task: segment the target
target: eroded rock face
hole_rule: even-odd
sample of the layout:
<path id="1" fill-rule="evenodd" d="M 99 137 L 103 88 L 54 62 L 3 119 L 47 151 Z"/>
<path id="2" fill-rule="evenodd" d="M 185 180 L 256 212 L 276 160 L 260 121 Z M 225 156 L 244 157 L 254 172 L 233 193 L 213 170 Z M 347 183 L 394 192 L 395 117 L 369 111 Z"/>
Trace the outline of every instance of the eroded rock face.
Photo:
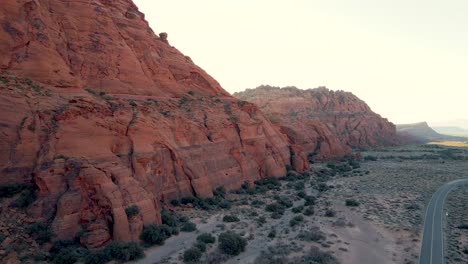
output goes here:
<path id="1" fill-rule="evenodd" d="M 91 248 L 99 247 L 113 239 L 126 241 L 137 239 L 144 224 L 160 223 L 160 208 L 171 199 L 192 195 L 210 196 L 214 187 L 225 186 L 227 190 L 237 188 L 245 181 L 251 182 L 262 177 L 286 175 L 285 166 L 293 164 L 299 172 L 305 170 L 308 165 L 302 146 L 289 143 L 287 137 L 274 127 L 255 105 L 241 102 L 231 96 L 212 78 L 185 56 L 169 44 L 167 34 L 155 35 L 135 5 L 129 0 L 56 1 L 34 0 L 30 1 L 4 0 L 0 12 L 0 184 L 26 183 L 37 186 L 37 201 L 28 209 L 31 216 L 39 220 L 53 219 L 52 226 L 57 239 L 70 239 L 81 232 L 80 242 Z M 131 219 L 126 218 L 125 208 L 138 204 L 140 213 Z"/>
<path id="2" fill-rule="evenodd" d="M 350 153 L 353 147 L 363 149 L 398 144 L 395 125 L 372 111 L 365 102 L 348 92 L 340 91 L 333 91 L 323 88 L 303 90 L 292 87 L 283 88 L 267 86 L 261 86 L 254 89 L 247 90 L 233 95 L 238 98 L 256 104 L 283 133 L 287 135 L 292 143 L 302 146 L 306 152 L 319 159 L 335 157 Z"/>

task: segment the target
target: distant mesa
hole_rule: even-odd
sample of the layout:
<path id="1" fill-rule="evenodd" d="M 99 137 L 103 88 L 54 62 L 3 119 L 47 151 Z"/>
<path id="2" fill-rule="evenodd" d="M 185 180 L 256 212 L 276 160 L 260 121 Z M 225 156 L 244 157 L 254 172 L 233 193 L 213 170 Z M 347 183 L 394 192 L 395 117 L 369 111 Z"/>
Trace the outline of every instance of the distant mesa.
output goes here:
<path id="1" fill-rule="evenodd" d="M 464 137 L 448 135 L 439 133 L 435 130 L 429 126 L 428 122 L 419 122 L 421 123 L 403 124 L 397 125 L 397 130 L 398 134 L 404 143 L 423 143 L 435 141 L 467 141 L 468 137 Z"/>

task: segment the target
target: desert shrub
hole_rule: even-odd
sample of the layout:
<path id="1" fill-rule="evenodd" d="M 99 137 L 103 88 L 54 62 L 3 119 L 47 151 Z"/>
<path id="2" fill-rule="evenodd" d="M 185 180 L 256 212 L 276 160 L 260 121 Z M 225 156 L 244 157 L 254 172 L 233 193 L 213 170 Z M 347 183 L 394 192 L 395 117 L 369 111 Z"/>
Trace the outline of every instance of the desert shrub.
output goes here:
<path id="1" fill-rule="evenodd" d="M 303 256 L 297 257 L 296 257 L 290 262 L 293 263 L 311 263 L 330 264 L 339 264 L 338 260 L 330 253 L 321 251 L 318 247 L 313 246 L 308 253 Z"/>
<path id="2" fill-rule="evenodd" d="M 268 234 L 267 236 L 270 238 L 275 238 L 276 236 L 276 229 L 272 229 Z"/>
<path id="3" fill-rule="evenodd" d="M 326 209 L 325 214 L 326 217 L 334 217 L 336 216 L 336 212 L 332 209 L 328 209 L 330 208 Z"/>
<path id="4" fill-rule="evenodd" d="M 180 203 L 185 205 L 188 204 L 194 204 L 194 205 L 198 203 L 199 199 L 196 197 L 185 197 L 181 198 L 181 199 Z"/>
<path id="5" fill-rule="evenodd" d="M 53 256 L 53 263 L 60 264 L 72 264 L 77 262 L 79 258 L 79 256 L 73 249 L 69 248 L 62 248 L 58 253 Z"/>
<path id="6" fill-rule="evenodd" d="M 36 196 L 34 190 L 30 189 L 25 189 L 25 190 L 21 192 L 20 196 L 14 201 L 11 204 L 12 207 L 25 208 L 26 208 L 36 200 Z"/>
<path id="7" fill-rule="evenodd" d="M 265 208 L 266 211 L 274 213 L 283 214 L 285 210 L 285 207 L 282 205 L 276 202 L 277 203 L 268 204 Z"/>
<path id="8" fill-rule="evenodd" d="M 305 206 L 315 205 L 316 198 L 313 196 L 308 196 L 310 195 L 304 197 L 305 202 L 304 205 Z"/>
<path id="9" fill-rule="evenodd" d="M 183 260 L 185 263 L 196 262 L 202 257 L 202 253 L 199 248 L 195 247 L 192 247 L 184 252 L 183 255 Z"/>
<path id="10" fill-rule="evenodd" d="M 299 215 L 294 217 L 290 220 L 289 224 L 291 227 L 295 226 L 304 221 L 304 219 L 302 215 Z"/>
<path id="11" fill-rule="evenodd" d="M 104 264 L 108 263 L 111 259 L 111 256 L 108 254 L 103 250 L 100 251 L 92 252 L 91 252 L 85 256 L 84 261 L 85 264 Z"/>
<path id="12" fill-rule="evenodd" d="M 216 239 L 214 236 L 208 233 L 203 233 L 199 235 L 198 235 L 196 239 L 199 241 L 200 241 L 207 244 L 215 243 Z"/>
<path id="13" fill-rule="evenodd" d="M 281 197 L 281 198 L 278 202 L 278 203 L 286 208 L 291 208 L 293 206 L 293 202 L 287 198 L 285 197 Z"/>
<path id="14" fill-rule="evenodd" d="M 298 206 L 293 208 L 290 210 L 294 213 L 300 213 L 304 210 L 304 206 Z"/>
<path id="15" fill-rule="evenodd" d="M 114 241 L 106 247 L 103 251 L 103 253 L 111 257 L 111 259 L 117 260 L 122 262 L 126 262 L 136 260 L 141 258 L 144 257 L 144 253 L 142 247 L 136 243 L 134 242 L 116 242 Z"/>
<path id="16" fill-rule="evenodd" d="M 301 198 L 305 198 L 306 197 L 306 193 L 303 191 L 299 191 L 297 194 L 297 196 Z"/>
<path id="17" fill-rule="evenodd" d="M 134 216 L 139 214 L 139 207 L 137 205 L 133 205 L 125 209 L 125 212 L 128 218 L 129 219 L 133 217 Z"/>
<path id="18" fill-rule="evenodd" d="M 263 216 L 261 216 L 256 219 L 258 220 L 256 220 L 258 225 L 261 226 L 267 222 L 265 217 Z"/>
<path id="19" fill-rule="evenodd" d="M 185 104 L 189 101 L 186 97 L 182 97 L 179 101 L 180 106 L 181 105 Z"/>
<path id="20" fill-rule="evenodd" d="M 359 206 L 359 202 L 354 199 L 346 199 L 345 204 L 347 206 L 351 207 L 355 207 Z"/>
<path id="21" fill-rule="evenodd" d="M 28 187 L 25 185 L 15 184 L 11 184 L 13 185 L 8 185 L 0 186 L 0 198 L 10 198 L 14 196 L 15 194 L 19 193 Z"/>
<path id="22" fill-rule="evenodd" d="M 225 215 L 223 218 L 223 222 L 239 222 L 240 220 L 237 216 L 231 215 Z"/>
<path id="23" fill-rule="evenodd" d="M 367 156 L 366 157 L 365 155 L 364 160 L 369 161 L 376 161 L 379 159 L 375 156 L 369 155 Z"/>
<path id="24" fill-rule="evenodd" d="M 231 232 L 225 232 L 220 234 L 218 238 L 219 244 L 219 249 L 224 253 L 230 255 L 238 255 L 245 250 L 245 248 L 247 244 L 247 240 L 235 233 Z"/>
<path id="25" fill-rule="evenodd" d="M 182 218 L 178 215 L 172 212 L 166 210 L 162 210 L 161 212 L 161 216 L 162 224 L 164 224 L 170 227 L 176 227 L 180 225 L 182 221 L 179 219 Z"/>
<path id="26" fill-rule="evenodd" d="M 323 183 L 319 183 L 317 187 L 317 190 L 320 192 L 324 192 L 328 190 L 329 188 L 327 184 Z"/>
<path id="27" fill-rule="evenodd" d="M 419 210 L 420 208 L 420 206 L 419 205 L 415 203 L 410 203 L 412 204 L 408 204 L 404 207 L 408 210 Z"/>
<path id="28" fill-rule="evenodd" d="M 270 178 L 266 178 L 255 181 L 255 185 L 259 185 L 259 186 L 263 185 L 280 186 L 282 185 L 278 179 L 279 178 L 271 177 Z"/>
<path id="29" fill-rule="evenodd" d="M 225 198 L 226 192 L 224 187 L 223 186 L 219 186 L 221 187 L 217 187 L 213 192 L 214 197 L 215 196 L 219 196 L 220 197 Z"/>
<path id="30" fill-rule="evenodd" d="M 195 224 L 191 222 L 187 222 L 185 223 L 181 226 L 180 230 L 184 232 L 192 232 L 196 230 L 197 228 L 196 229 L 196 224 Z"/>
<path id="31" fill-rule="evenodd" d="M 206 250 L 206 244 L 200 241 L 196 241 L 193 246 L 197 248 L 202 252 L 205 252 Z"/>
<path id="32" fill-rule="evenodd" d="M 171 205 L 175 206 L 179 206 L 180 205 L 180 201 L 176 199 L 174 199 L 170 201 Z"/>
<path id="33" fill-rule="evenodd" d="M 254 207 L 258 207 L 265 204 L 263 201 L 258 200 L 254 200 L 249 204 Z"/>
<path id="34" fill-rule="evenodd" d="M 49 251 L 52 255 L 57 254 L 61 249 L 68 248 L 75 248 L 79 246 L 79 244 L 77 241 L 73 240 L 58 240 L 53 242 L 52 246 Z"/>
<path id="35" fill-rule="evenodd" d="M 171 228 L 166 225 L 162 225 L 150 224 L 151 225 L 144 226 L 143 230 L 140 236 L 140 239 L 146 243 L 144 244 L 151 245 L 160 245 L 164 244 L 164 241 L 171 236 L 172 232 Z"/>
<path id="36" fill-rule="evenodd" d="M 317 242 L 325 239 L 326 238 L 324 233 L 319 230 L 319 228 L 313 228 L 309 231 L 305 231 L 298 234 L 297 238 L 302 241 L 312 241 Z"/>
<path id="37" fill-rule="evenodd" d="M 49 242 L 53 235 L 52 230 L 51 232 L 50 227 L 47 223 L 43 222 L 38 222 L 31 225 L 27 228 L 27 233 L 40 244 L 43 244 Z"/>
<path id="38" fill-rule="evenodd" d="M 283 213 L 275 212 L 274 211 L 271 215 L 271 218 L 274 219 L 280 219 L 283 215 Z"/>
<path id="39" fill-rule="evenodd" d="M 310 206 L 311 207 L 307 207 L 303 212 L 304 215 L 309 216 L 313 215 L 314 213 L 314 208 Z"/>

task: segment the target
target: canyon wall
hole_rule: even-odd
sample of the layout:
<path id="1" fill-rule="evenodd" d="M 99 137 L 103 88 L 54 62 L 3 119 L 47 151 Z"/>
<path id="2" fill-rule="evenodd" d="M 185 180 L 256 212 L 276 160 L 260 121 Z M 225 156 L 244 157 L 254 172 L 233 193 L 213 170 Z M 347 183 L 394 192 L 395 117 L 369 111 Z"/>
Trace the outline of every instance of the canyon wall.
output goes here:
<path id="1" fill-rule="evenodd" d="M 351 93 L 342 91 L 333 91 L 324 87 L 304 90 L 293 87 L 282 88 L 269 86 L 261 86 L 254 89 L 248 89 L 243 92 L 235 93 L 234 97 L 256 104 L 283 133 L 287 135 L 292 143 L 302 146 L 312 159 L 324 159 L 337 157 L 351 153 L 352 149 L 364 149 L 394 145 L 399 142 L 396 132 L 395 125 L 372 111 L 366 103 Z"/>
<path id="2" fill-rule="evenodd" d="M 216 81 L 170 44 L 166 33 L 156 35 L 149 27 L 142 14 L 130 0 L 53 1 L 49 0 L 4 0 L 0 13 L 0 185 L 25 184 L 35 188 L 37 199 L 28 209 L 28 213 L 39 221 L 49 221 L 57 239 L 71 239 L 80 231 L 82 244 L 91 248 L 99 247 L 112 239 L 127 241 L 137 240 L 144 224 L 160 223 L 160 208 L 172 199 L 193 195 L 210 196 L 214 187 L 225 186 L 228 190 L 237 188 L 245 181 L 252 182 L 258 178 L 285 175 L 287 164 L 301 172 L 309 167 L 302 142 L 293 143 L 273 125 L 255 105 L 231 97 Z M 140 209 L 139 215 L 129 220 L 124 209 L 137 204 Z"/>

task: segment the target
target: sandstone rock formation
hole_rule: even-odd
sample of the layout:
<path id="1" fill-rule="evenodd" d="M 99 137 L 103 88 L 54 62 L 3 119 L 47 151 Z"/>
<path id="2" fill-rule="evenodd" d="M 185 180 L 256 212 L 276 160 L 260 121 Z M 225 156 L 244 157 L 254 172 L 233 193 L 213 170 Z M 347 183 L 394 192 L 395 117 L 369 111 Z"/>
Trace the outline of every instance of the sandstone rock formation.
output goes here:
<path id="1" fill-rule="evenodd" d="M 275 124 L 287 135 L 292 143 L 302 146 L 315 159 L 329 158 L 349 154 L 353 148 L 364 149 L 374 147 L 393 145 L 398 143 L 395 127 L 392 123 L 373 112 L 366 103 L 349 92 L 329 90 L 323 87 L 315 89 L 302 90 L 295 87 L 287 87 L 283 88 L 268 86 L 262 86 L 247 90 L 233 95 L 238 98 L 256 104 L 269 118 Z"/>
<path id="2" fill-rule="evenodd" d="M 288 143 L 287 137 L 278 131 L 255 105 L 237 100 L 224 91 L 216 81 L 170 44 L 166 34 L 156 35 L 149 27 L 142 14 L 130 0 L 51 1 L 47 0 L 3 0 L 0 13 L 0 185 L 19 183 L 36 186 L 37 199 L 28 209 L 29 214 L 39 220 L 50 221 L 57 239 L 69 239 L 82 232 L 81 242 L 90 248 L 100 247 L 111 239 L 124 240 L 137 240 L 143 225 L 160 221 L 160 208 L 167 201 L 189 195 L 210 196 L 213 189 L 221 185 L 229 189 L 238 188 L 243 182 L 269 176 L 283 176 L 287 165 L 293 164 L 299 172 L 309 166 L 301 146 Z M 124 209 L 132 205 L 139 205 L 140 214 L 129 221 Z"/>

